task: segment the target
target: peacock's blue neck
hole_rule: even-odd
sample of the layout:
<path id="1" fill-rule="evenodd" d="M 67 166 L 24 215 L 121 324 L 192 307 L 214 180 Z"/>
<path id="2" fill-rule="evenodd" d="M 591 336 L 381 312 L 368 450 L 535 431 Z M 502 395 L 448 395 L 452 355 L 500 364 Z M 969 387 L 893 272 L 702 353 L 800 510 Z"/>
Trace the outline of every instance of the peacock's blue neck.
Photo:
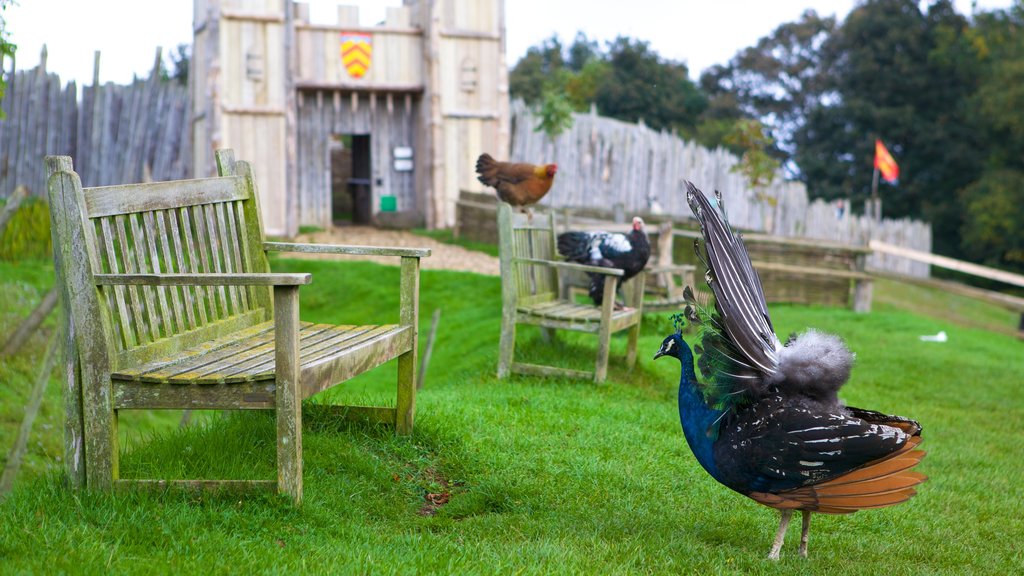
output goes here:
<path id="1" fill-rule="evenodd" d="M 712 449 L 715 435 L 708 432 L 724 411 L 710 408 L 705 402 L 698 385 L 695 373 L 692 353 L 687 345 L 683 342 L 679 357 L 682 367 L 678 395 L 678 404 L 680 420 L 686 439 L 697 460 L 710 475 L 717 478 L 717 468 L 714 461 Z"/>

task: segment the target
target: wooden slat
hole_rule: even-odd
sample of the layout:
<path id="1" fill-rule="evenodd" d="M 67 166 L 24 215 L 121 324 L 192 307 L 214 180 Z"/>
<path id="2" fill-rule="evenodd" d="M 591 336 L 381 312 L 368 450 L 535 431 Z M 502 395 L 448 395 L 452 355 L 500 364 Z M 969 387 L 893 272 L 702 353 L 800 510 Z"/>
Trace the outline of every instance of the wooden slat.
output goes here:
<path id="1" fill-rule="evenodd" d="M 186 240 L 192 273 L 209 274 L 211 271 L 203 242 L 204 232 L 202 225 L 202 219 L 195 216 L 194 207 L 181 208 L 182 222 L 186 235 Z M 211 321 L 219 318 L 214 290 L 213 286 L 206 286 L 205 299 L 201 304 L 200 314 L 205 325 L 208 316 Z M 198 236 L 193 236 L 192 224 L 195 220 L 195 232 Z"/>
<path id="2" fill-rule="evenodd" d="M 120 369 L 147 363 L 158 359 L 177 355 L 206 341 L 214 339 L 221 335 L 235 332 L 254 326 L 262 321 L 262 314 L 257 311 L 233 316 L 223 319 L 213 321 L 197 328 L 153 343 L 142 344 L 134 348 L 120 352 L 117 365 Z"/>
<path id="3" fill-rule="evenodd" d="M 235 409 L 273 409 L 275 405 L 275 396 L 276 386 L 273 380 L 267 380 L 229 384 L 215 384 L 203 386 L 187 386 L 150 384 L 113 380 L 113 404 L 115 409 L 180 409 L 185 406 L 194 409 L 214 409 L 218 410 Z"/>
<path id="4" fill-rule="evenodd" d="M 213 203 L 248 199 L 248 192 L 241 178 L 233 177 L 219 178 L 215 178 L 97 187 L 85 189 L 86 207 L 89 217 L 93 218 L 147 211 L 171 209 Z"/>
<path id="5" fill-rule="evenodd" d="M 188 273 L 195 274 L 206 271 L 201 269 L 201 262 L 195 246 L 191 222 L 190 208 L 184 207 L 178 211 L 181 220 L 182 230 L 185 240 L 186 253 L 188 258 Z M 194 293 L 196 300 L 196 307 L 199 325 L 204 325 L 208 323 L 207 306 L 208 301 L 212 314 L 211 319 L 216 319 L 216 313 L 212 286 L 207 286 L 204 290 L 197 288 Z"/>
<path id="6" fill-rule="evenodd" d="M 390 330 L 378 333 L 376 337 L 348 346 L 338 354 L 310 363 L 303 357 L 302 374 L 303 397 L 308 398 L 328 388 L 335 383 L 342 382 L 411 351 L 414 339 L 411 327 L 405 326 L 391 326 Z M 412 425 L 412 413 L 404 417 L 409 419 L 405 425 L 401 422 L 403 402 L 399 406 L 396 432 L 402 434 L 411 432 L 411 428 L 401 428 Z"/>
<path id="7" fill-rule="evenodd" d="M 523 363 L 513 363 L 511 367 L 511 371 L 518 374 L 525 375 L 545 377 L 566 377 L 591 380 L 594 376 L 594 373 L 585 371 Z"/>
<path id="8" fill-rule="evenodd" d="M 155 219 L 157 226 L 155 231 L 162 252 L 163 266 L 161 272 L 172 273 L 181 272 L 180 268 L 175 270 L 176 261 L 171 254 L 171 242 L 165 220 L 167 212 L 162 210 L 155 213 Z M 184 313 L 178 287 L 170 287 L 169 291 L 171 298 L 171 304 L 177 332 L 183 332 L 187 330 L 187 320 Z M 151 226 L 148 220 L 146 225 Z M 168 318 L 168 327 L 170 323 Z"/>
<path id="9" fill-rule="evenodd" d="M 129 318 L 129 312 L 125 302 L 125 287 L 116 285 L 113 290 L 119 322 L 119 337 L 122 344 L 122 349 L 133 347 L 138 343 L 135 330 Z M 113 241 L 113 231 L 110 225 L 110 218 L 102 218 L 100 221 L 103 240 L 102 248 L 105 249 L 109 268 L 112 272 L 119 273 L 120 269 Z"/>
<path id="10" fill-rule="evenodd" d="M 150 266 L 147 262 L 146 234 L 141 225 L 138 212 L 125 215 L 131 224 L 132 232 L 130 253 L 134 253 L 138 272 L 144 274 L 151 273 Z M 140 288 L 144 299 L 146 315 L 149 326 L 150 336 L 154 342 L 161 338 L 160 314 L 156 307 L 154 295 L 155 289 L 151 287 L 145 287 Z"/>
<path id="11" fill-rule="evenodd" d="M 130 310 L 134 320 L 138 343 L 144 343 L 152 340 L 148 327 L 143 319 L 142 310 L 142 300 L 139 295 L 138 287 L 129 286 L 128 291 L 130 303 Z M 134 274 L 139 272 L 136 266 L 134 255 L 128 242 L 123 215 L 116 215 L 115 220 L 115 226 L 123 264 L 127 273 Z"/>
<path id="12" fill-rule="evenodd" d="M 248 271 L 242 258 L 239 245 L 245 241 L 239 236 L 235 221 L 233 203 L 225 204 L 217 204 L 218 218 L 222 223 L 222 229 L 224 229 L 223 221 L 227 223 L 225 242 L 229 245 L 230 249 L 226 255 L 226 259 L 230 264 L 228 271 L 239 273 Z M 250 310 L 247 287 L 237 288 L 237 294 L 240 299 L 242 310 L 246 311 Z"/>
<path id="13" fill-rule="evenodd" d="M 191 371 L 205 364 L 236 353 L 234 346 L 240 340 L 259 342 L 273 341 L 273 326 L 271 322 L 265 322 L 221 337 L 206 341 L 179 354 L 171 357 L 164 357 L 147 363 L 137 363 L 130 367 L 119 369 L 113 376 L 120 380 L 155 382 L 168 382 L 172 376 Z"/>
<path id="14" fill-rule="evenodd" d="M 204 383 L 225 381 L 230 382 L 255 379 L 259 376 L 266 378 L 272 378 L 273 362 L 276 346 L 276 335 L 270 332 L 269 338 L 239 343 L 231 348 L 232 355 L 214 355 L 209 358 L 175 374 L 170 377 Z M 315 346 L 338 338 L 337 328 L 326 325 L 313 325 L 300 330 L 299 339 L 300 351 L 302 346 Z"/>
<path id="15" fill-rule="evenodd" d="M 264 272 L 264 270 L 257 270 L 255 267 L 254 255 L 250 252 L 250 245 L 252 241 L 248 231 L 248 226 L 245 219 L 245 211 L 244 202 L 238 201 L 229 204 L 230 221 L 237 222 L 238 232 L 238 242 L 241 246 L 241 256 L 244 263 L 243 269 L 248 272 Z M 251 302 L 251 307 L 255 308 L 259 306 L 259 299 L 255 288 L 247 288 Z"/>
<path id="16" fill-rule="evenodd" d="M 118 479 L 115 483 L 115 489 L 120 491 L 131 490 L 141 490 L 151 492 L 180 491 L 213 494 L 227 491 L 233 495 L 253 494 L 276 490 L 277 482 L 269 480 L 179 480 L 141 479 Z"/>
<path id="17" fill-rule="evenodd" d="M 178 273 L 187 273 L 191 270 L 186 267 L 183 247 L 178 222 L 178 212 L 174 210 L 166 210 L 165 214 L 169 225 L 171 246 Z M 188 329 L 193 329 L 197 326 L 196 315 L 197 298 L 202 298 L 195 293 L 201 290 L 197 287 L 184 286 L 181 288 L 183 299 L 183 306 L 188 324 Z"/>
<path id="18" fill-rule="evenodd" d="M 152 212 L 143 212 L 142 217 L 145 228 L 145 237 L 152 271 L 158 274 L 162 273 L 163 269 L 160 263 L 162 256 L 158 253 L 156 237 L 159 232 Z M 175 332 L 173 315 L 168 303 L 167 287 L 158 287 L 156 291 L 159 305 L 161 326 L 165 336 L 170 336 Z"/>
<path id="19" fill-rule="evenodd" d="M 193 206 L 192 208 L 197 234 L 197 247 L 200 252 L 200 259 L 203 264 L 205 273 L 222 273 L 219 255 L 219 243 L 210 220 L 209 205 Z M 225 286 L 217 286 L 215 290 L 217 294 L 220 307 L 219 315 L 221 318 L 231 316 L 227 301 L 226 290 Z"/>
<path id="20" fill-rule="evenodd" d="M 359 246 L 274 242 L 263 242 L 264 250 L 276 251 L 328 254 L 365 255 L 393 256 L 398 257 L 429 257 L 432 252 L 428 249 L 376 247 L 372 246 Z"/>
<path id="21" fill-rule="evenodd" d="M 161 286 L 193 285 L 198 286 L 296 286 L 309 284 L 312 280 L 312 275 L 308 273 L 279 273 L 259 274 L 239 273 L 235 274 L 221 273 L 210 273 L 206 274 L 95 274 L 96 285 Z"/>
<path id="22" fill-rule="evenodd" d="M 304 349 L 300 349 L 303 361 L 308 363 L 336 353 L 354 344 L 370 338 L 383 328 L 375 326 L 361 326 L 352 330 L 334 331 L 328 334 L 328 338 L 322 339 L 309 343 Z M 226 378 L 230 381 L 235 378 L 262 377 L 268 377 L 274 370 L 273 358 L 269 356 L 260 356 L 240 365 L 233 367 L 225 372 L 214 377 L 215 379 Z"/>
<path id="23" fill-rule="evenodd" d="M 222 204 L 203 206 L 207 216 L 207 221 L 213 239 L 214 257 L 221 267 L 223 272 L 230 273 L 233 267 L 226 231 L 226 223 L 223 217 Z M 239 299 L 236 286 L 228 286 L 226 289 L 231 306 L 231 313 L 236 314 L 240 312 L 239 305 Z"/>

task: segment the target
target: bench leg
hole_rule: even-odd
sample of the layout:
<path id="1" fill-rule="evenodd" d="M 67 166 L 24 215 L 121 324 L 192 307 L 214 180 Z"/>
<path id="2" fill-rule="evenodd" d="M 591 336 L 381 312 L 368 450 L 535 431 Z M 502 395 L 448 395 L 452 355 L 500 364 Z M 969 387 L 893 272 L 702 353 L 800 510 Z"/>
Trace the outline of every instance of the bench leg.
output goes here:
<path id="1" fill-rule="evenodd" d="M 637 357 L 637 345 L 640 332 L 640 324 L 639 322 L 630 328 L 628 333 L 627 356 L 626 358 L 627 368 L 631 369 L 635 366 Z"/>
<path id="2" fill-rule="evenodd" d="M 617 278 L 613 276 L 606 276 L 604 282 L 603 297 L 601 313 L 601 322 L 598 335 L 598 347 L 594 378 L 595 383 L 602 383 L 606 380 L 608 361 L 610 351 L 611 317 L 615 301 Z"/>
<path id="3" fill-rule="evenodd" d="M 497 373 L 499 379 L 507 377 L 510 373 L 514 358 L 516 328 L 514 319 L 510 320 L 503 318 L 500 336 L 499 351 L 499 359 Z"/>
<path id="4" fill-rule="evenodd" d="M 298 287 L 284 287 L 279 286 L 274 289 L 277 438 L 278 491 L 289 496 L 297 506 L 302 502 L 302 399 L 299 387 L 299 308 Z"/>
<path id="5" fill-rule="evenodd" d="M 395 420 L 396 434 L 401 435 L 407 435 L 412 433 L 414 421 L 416 386 L 416 355 L 415 346 L 413 350 L 398 357 L 398 369 L 397 396 Z"/>

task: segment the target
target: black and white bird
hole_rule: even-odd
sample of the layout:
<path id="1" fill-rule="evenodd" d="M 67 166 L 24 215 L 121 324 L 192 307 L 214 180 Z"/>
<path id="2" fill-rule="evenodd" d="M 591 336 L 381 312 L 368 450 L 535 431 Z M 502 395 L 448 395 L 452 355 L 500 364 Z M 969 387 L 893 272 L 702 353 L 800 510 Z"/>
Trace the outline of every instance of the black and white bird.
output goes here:
<path id="1" fill-rule="evenodd" d="M 837 393 L 849 377 L 855 357 L 839 337 L 811 329 L 789 339 L 784 346 L 775 334 L 761 284 L 740 237 L 732 233 L 719 197 L 712 201 L 687 181 L 687 199 L 700 224 L 704 242 L 697 255 L 707 266 L 706 280 L 716 298 L 713 310 L 698 301 L 688 286 L 686 317 L 699 326 L 695 349 L 703 381 L 696 378 L 693 353 L 678 331 L 666 337 L 655 357 L 673 356 L 682 362 L 678 398 L 680 420 L 687 442 L 700 465 L 718 482 L 766 506 L 781 510 L 781 521 L 769 557 L 778 560 L 787 525 L 795 509 L 804 514 L 799 554 L 806 557 L 811 512 L 841 514 L 895 505 L 912 497 L 925 476 L 911 470 L 925 455 L 919 448 L 922 427 L 913 420 L 843 405 Z"/>
<path id="2" fill-rule="evenodd" d="M 588 265 L 622 269 L 624 273 L 620 282 L 620 286 L 643 270 L 649 259 L 651 251 L 649 240 L 644 228 L 644 221 L 638 217 L 633 217 L 632 230 L 627 234 L 598 231 L 570 231 L 560 234 L 557 239 L 557 251 L 569 261 Z M 590 280 L 589 294 L 596 305 L 601 306 L 603 299 L 603 277 L 598 274 L 589 274 Z"/>

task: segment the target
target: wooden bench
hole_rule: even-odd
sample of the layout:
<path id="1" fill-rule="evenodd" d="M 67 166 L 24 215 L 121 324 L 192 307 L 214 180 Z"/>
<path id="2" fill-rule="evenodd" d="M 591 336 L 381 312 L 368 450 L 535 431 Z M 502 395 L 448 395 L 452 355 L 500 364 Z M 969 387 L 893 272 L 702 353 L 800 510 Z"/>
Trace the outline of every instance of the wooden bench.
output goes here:
<path id="1" fill-rule="evenodd" d="M 57 279 L 64 298 L 68 356 L 66 389 L 67 429 L 65 450 L 71 484 L 102 490 L 126 486 L 182 486 L 192 488 L 276 489 L 298 503 L 302 500 L 302 400 L 397 357 L 398 384 L 395 407 L 336 407 L 339 414 L 392 425 L 398 434 L 410 434 L 414 422 L 419 263 L 429 250 L 299 244 L 265 241 L 253 172 L 248 162 L 235 162 L 231 150 L 217 151 L 218 178 L 83 188 L 68 156 L 46 158 Z M 277 415 L 277 479 L 267 481 L 119 479 L 117 423 L 119 411 L 141 409 L 273 409 Z M 401 258 L 400 302 L 397 323 L 369 326 L 312 324 L 299 321 L 299 287 L 311 283 L 310 274 L 272 274 L 266 251 L 282 251 L 387 255 Z"/>
<path id="2" fill-rule="evenodd" d="M 555 254 L 556 241 L 554 215 L 535 213 L 531 222 L 526 216 L 514 211 L 507 203 L 499 203 L 497 213 L 503 308 L 498 371 L 498 377 L 503 378 L 512 373 L 550 376 L 555 375 L 591 379 L 599 384 L 606 379 L 611 333 L 628 329 L 627 366 L 632 369 L 636 360 L 636 349 L 642 315 L 642 299 L 633 297 L 626 309 L 614 310 L 615 296 L 619 278 L 623 276 L 624 270 L 583 265 L 564 261 Z M 594 372 L 514 362 L 516 324 L 536 325 L 545 331 L 557 329 L 594 333 L 599 337 Z M 578 303 L 563 296 L 560 271 L 602 274 L 604 278 L 602 307 Z M 641 295 L 643 288 L 643 274 L 632 281 L 638 284 Z"/>

